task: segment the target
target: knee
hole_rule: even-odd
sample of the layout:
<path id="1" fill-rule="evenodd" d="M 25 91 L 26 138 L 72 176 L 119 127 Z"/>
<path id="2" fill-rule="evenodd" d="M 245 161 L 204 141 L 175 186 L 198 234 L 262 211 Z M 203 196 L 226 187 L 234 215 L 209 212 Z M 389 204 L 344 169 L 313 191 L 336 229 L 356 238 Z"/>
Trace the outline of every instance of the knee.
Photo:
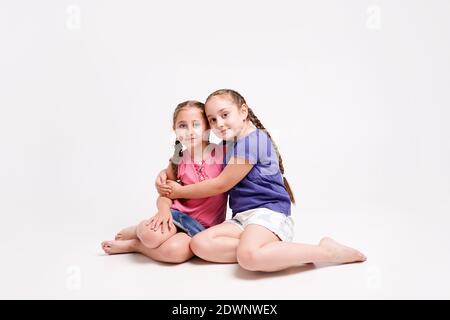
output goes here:
<path id="1" fill-rule="evenodd" d="M 174 241 L 164 245 L 164 249 L 162 253 L 164 257 L 166 262 L 173 263 L 182 263 L 192 258 L 193 254 L 191 250 L 190 251 L 189 243 L 187 243 L 183 241 Z"/>
<path id="2" fill-rule="evenodd" d="M 238 263 L 242 268 L 247 270 L 250 271 L 260 271 L 261 269 L 261 259 L 260 254 L 258 249 L 254 248 L 242 247 L 238 247 L 237 250 L 237 259 Z"/>
<path id="3" fill-rule="evenodd" d="M 208 256 L 210 252 L 212 247 L 211 242 L 212 244 L 212 240 L 207 234 L 203 233 L 199 233 L 193 237 L 190 242 L 190 248 L 194 254 L 200 257 Z"/>
<path id="4" fill-rule="evenodd" d="M 162 235 L 161 232 L 156 232 L 152 230 L 147 226 L 145 224 L 145 220 L 138 225 L 136 232 L 137 236 L 139 239 L 146 247 L 151 248 L 155 248 L 159 246 L 160 246 L 163 241 Z"/>

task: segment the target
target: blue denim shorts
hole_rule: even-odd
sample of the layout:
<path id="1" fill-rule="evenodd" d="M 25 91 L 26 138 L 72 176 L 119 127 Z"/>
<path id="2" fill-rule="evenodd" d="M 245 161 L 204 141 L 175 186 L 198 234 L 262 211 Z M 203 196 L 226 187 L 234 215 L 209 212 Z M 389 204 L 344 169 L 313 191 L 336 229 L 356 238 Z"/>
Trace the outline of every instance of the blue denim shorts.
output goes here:
<path id="1" fill-rule="evenodd" d="M 195 219 L 186 214 L 174 209 L 171 209 L 172 216 L 173 220 L 173 224 L 178 228 L 185 232 L 191 237 L 204 230 L 206 228 Z"/>

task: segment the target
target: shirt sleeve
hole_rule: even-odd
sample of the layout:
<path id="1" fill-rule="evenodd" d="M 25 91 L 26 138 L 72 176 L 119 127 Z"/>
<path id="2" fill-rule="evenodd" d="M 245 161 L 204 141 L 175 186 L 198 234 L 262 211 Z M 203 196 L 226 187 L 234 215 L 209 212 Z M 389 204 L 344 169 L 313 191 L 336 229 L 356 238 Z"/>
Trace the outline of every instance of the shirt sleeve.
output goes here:
<path id="1" fill-rule="evenodd" d="M 254 134 L 249 135 L 237 140 L 235 143 L 229 145 L 227 152 L 227 162 L 233 157 L 240 159 L 244 159 L 253 165 L 257 164 L 259 159 L 259 141 L 258 136 L 260 135 Z"/>

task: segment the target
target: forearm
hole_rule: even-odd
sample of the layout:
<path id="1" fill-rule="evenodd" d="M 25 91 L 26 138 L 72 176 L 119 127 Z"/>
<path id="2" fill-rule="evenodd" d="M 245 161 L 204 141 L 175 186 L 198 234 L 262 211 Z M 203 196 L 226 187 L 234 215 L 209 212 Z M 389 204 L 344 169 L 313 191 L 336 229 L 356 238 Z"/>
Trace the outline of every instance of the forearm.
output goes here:
<path id="1" fill-rule="evenodd" d="M 196 199 L 209 197 L 217 195 L 223 193 L 227 191 L 226 187 L 217 177 L 212 179 L 206 180 L 199 183 L 188 185 L 182 186 L 178 194 L 179 198 L 192 199 Z"/>
<path id="2" fill-rule="evenodd" d="M 172 200 L 168 198 L 160 196 L 159 196 L 157 200 L 157 205 L 158 211 L 170 211 L 170 209 L 172 205 Z"/>
<path id="3" fill-rule="evenodd" d="M 248 164 L 245 159 L 238 162 L 245 164 L 235 165 L 227 165 L 221 173 L 220 175 L 214 178 L 197 183 L 180 187 L 177 187 L 174 193 L 169 196 L 173 199 L 177 198 L 192 199 L 205 198 L 221 194 L 227 192 L 242 180 L 250 171 L 253 167 L 253 165 L 249 163 Z M 237 158 L 231 158 L 230 162 L 234 164 Z"/>

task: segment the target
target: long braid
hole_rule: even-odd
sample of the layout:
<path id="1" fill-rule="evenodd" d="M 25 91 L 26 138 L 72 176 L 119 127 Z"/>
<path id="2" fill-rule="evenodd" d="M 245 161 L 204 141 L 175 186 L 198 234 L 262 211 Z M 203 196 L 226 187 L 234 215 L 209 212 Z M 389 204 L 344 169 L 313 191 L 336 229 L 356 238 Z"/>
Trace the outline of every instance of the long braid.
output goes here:
<path id="1" fill-rule="evenodd" d="M 256 128 L 263 130 L 268 136 L 271 140 L 278 157 L 279 163 L 279 167 L 282 175 L 284 175 L 284 170 L 283 161 L 278 148 L 271 136 L 270 134 L 261 122 L 253 112 L 253 111 L 249 106 L 248 111 L 248 119 L 254 124 Z"/>
<path id="2" fill-rule="evenodd" d="M 178 164 L 183 156 L 183 147 L 180 141 L 178 140 L 175 141 L 174 149 L 174 153 L 170 160 L 173 171 L 178 180 Z"/>
<path id="3" fill-rule="evenodd" d="M 295 204 L 295 198 L 293 194 L 292 190 L 287 180 L 284 175 L 284 170 L 283 161 L 278 148 L 275 143 L 270 134 L 261 122 L 254 113 L 251 108 L 248 107 L 248 115 L 247 119 L 253 123 L 257 128 L 264 131 L 268 136 L 271 140 L 278 157 L 279 167 L 281 173 L 283 177 L 284 186 L 289 195 L 291 202 Z M 229 89 L 220 89 L 210 94 L 206 100 L 207 101 L 214 96 L 223 95 L 228 95 L 238 107 L 242 106 L 243 104 L 247 104 L 244 98 L 236 91 Z"/>
<path id="4" fill-rule="evenodd" d="M 286 189 L 289 195 L 291 202 L 295 204 L 295 198 L 293 194 L 292 190 L 285 176 L 284 175 L 284 170 L 283 161 L 281 155 L 277 146 L 272 138 L 270 134 L 258 118 L 250 107 L 248 107 L 248 118 L 255 126 L 257 128 L 264 131 L 271 140 L 278 157 L 279 167 L 281 173 L 283 177 L 283 181 Z"/>

